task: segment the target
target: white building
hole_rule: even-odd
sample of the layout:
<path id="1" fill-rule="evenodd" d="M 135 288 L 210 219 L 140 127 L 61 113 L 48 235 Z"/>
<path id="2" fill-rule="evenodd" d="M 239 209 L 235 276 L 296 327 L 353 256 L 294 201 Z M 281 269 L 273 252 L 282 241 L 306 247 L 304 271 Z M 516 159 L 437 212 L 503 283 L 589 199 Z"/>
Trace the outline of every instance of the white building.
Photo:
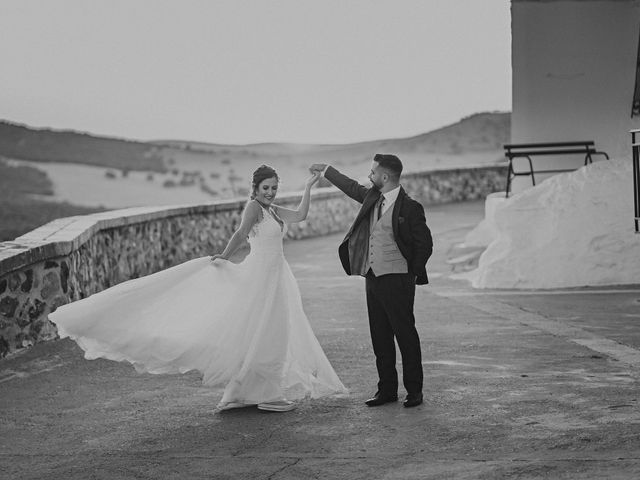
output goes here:
<path id="1" fill-rule="evenodd" d="M 629 129 L 640 128 L 640 92 L 636 93 L 636 116 L 632 116 L 635 89 L 640 89 L 637 78 L 640 32 L 640 0 L 512 0 L 511 8 L 512 26 L 512 143 L 526 143 L 594 140 L 597 148 L 606 152 L 612 157 L 631 157 Z M 582 159 L 567 157 L 547 158 L 537 157 L 535 161 L 542 168 L 572 168 L 581 164 Z M 529 177 L 518 177 L 513 185 L 516 191 L 532 184 Z"/>
<path id="2" fill-rule="evenodd" d="M 530 177 L 517 177 L 513 185 L 514 195 L 506 198 L 501 194 L 493 194 L 487 199 L 485 220 L 464 240 L 467 246 L 486 246 L 480 257 L 477 269 L 464 275 L 476 288 L 556 288 L 632 284 L 640 284 L 640 235 L 635 234 L 634 225 L 631 138 L 628 130 L 640 128 L 640 51 L 640 0 L 512 0 L 512 56 L 513 78 L 511 143 L 536 143 L 593 140 L 598 150 L 606 151 L 612 159 L 554 177 L 531 189 Z M 534 157 L 534 169 L 579 168 L 585 158 L 558 157 Z"/>

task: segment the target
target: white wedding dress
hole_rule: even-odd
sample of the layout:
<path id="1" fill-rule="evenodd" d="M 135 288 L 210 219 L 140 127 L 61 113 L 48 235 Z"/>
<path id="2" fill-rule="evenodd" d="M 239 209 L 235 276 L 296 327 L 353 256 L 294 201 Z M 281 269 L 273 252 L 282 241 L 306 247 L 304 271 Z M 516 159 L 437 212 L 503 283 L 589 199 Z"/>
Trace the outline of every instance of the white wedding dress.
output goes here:
<path id="1" fill-rule="evenodd" d="M 264 209 L 262 218 L 253 228 L 249 236 L 251 250 L 243 262 L 236 264 L 221 259 L 212 264 L 209 257 L 197 258 L 151 275 L 127 281 L 82 300 L 60 307 L 48 318 L 57 325 L 60 337 L 71 337 L 84 350 L 86 359 L 104 358 L 132 363 L 138 371 L 153 373 L 183 373 L 195 369 L 203 374 L 203 385 L 225 386 L 219 409 L 240 404 L 250 405 L 286 399 L 293 400 L 347 392 L 324 353 L 311 328 L 303 309 L 299 289 L 283 253 L 283 237 L 286 230 Z"/>

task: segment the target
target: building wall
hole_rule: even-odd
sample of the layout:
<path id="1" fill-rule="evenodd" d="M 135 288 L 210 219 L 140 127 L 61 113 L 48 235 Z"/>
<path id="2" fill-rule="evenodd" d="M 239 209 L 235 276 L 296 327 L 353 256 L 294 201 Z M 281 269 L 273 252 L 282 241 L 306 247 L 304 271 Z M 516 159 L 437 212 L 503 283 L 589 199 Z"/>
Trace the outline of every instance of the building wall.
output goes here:
<path id="1" fill-rule="evenodd" d="M 512 33 L 513 105 L 511 134 L 513 143 L 594 140 L 598 149 L 606 151 L 612 157 L 630 157 L 630 129 L 640 127 L 640 119 L 630 117 L 634 87 L 640 30 L 640 0 L 560 0 L 552 1 L 512 0 Z M 582 159 L 562 157 L 544 160 L 540 164 L 554 164 L 569 168 L 580 163 Z M 516 190 L 531 182 L 521 176 L 516 184 Z"/>

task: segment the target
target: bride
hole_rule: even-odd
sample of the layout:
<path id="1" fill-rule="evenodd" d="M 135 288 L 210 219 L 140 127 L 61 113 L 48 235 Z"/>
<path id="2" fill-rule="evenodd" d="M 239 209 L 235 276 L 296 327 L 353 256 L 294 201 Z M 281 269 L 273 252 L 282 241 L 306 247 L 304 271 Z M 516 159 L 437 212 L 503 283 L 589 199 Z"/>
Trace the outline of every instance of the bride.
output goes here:
<path id="1" fill-rule="evenodd" d="M 60 337 L 70 337 L 84 350 L 86 359 L 103 358 L 131 362 L 138 371 L 159 374 L 197 370 L 202 373 L 204 386 L 225 386 L 218 410 L 254 405 L 266 411 L 289 411 L 296 407 L 292 400 L 347 392 L 315 337 L 303 309 L 299 289 L 283 253 L 283 239 L 288 224 L 304 220 L 308 213 L 311 187 L 320 179 L 317 173 L 307 181 L 301 202 L 296 210 L 273 205 L 280 179 L 273 168 L 262 165 L 253 174 L 251 199 L 244 210 L 241 224 L 221 254 L 198 258 L 147 276 L 127 281 L 79 301 L 59 307 L 49 318 L 57 325 Z M 246 258 L 237 265 L 228 260 L 248 236 L 251 249 Z"/>

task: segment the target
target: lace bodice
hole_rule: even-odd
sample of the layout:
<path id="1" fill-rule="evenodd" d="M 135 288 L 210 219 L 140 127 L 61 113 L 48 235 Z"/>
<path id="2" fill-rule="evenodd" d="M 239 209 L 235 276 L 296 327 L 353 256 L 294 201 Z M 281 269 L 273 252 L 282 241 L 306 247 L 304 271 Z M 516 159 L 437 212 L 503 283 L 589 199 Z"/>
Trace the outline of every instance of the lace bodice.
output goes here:
<path id="1" fill-rule="evenodd" d="M 286 224 L 281 225 L 268 210 L 261 206 L 262 210 L 262 218 L 255 224 L 250 233 L 248 239 L 252 252 L 267 252 L 282 253 L 283 249 L 283 239 L 287 229 Z"/>

